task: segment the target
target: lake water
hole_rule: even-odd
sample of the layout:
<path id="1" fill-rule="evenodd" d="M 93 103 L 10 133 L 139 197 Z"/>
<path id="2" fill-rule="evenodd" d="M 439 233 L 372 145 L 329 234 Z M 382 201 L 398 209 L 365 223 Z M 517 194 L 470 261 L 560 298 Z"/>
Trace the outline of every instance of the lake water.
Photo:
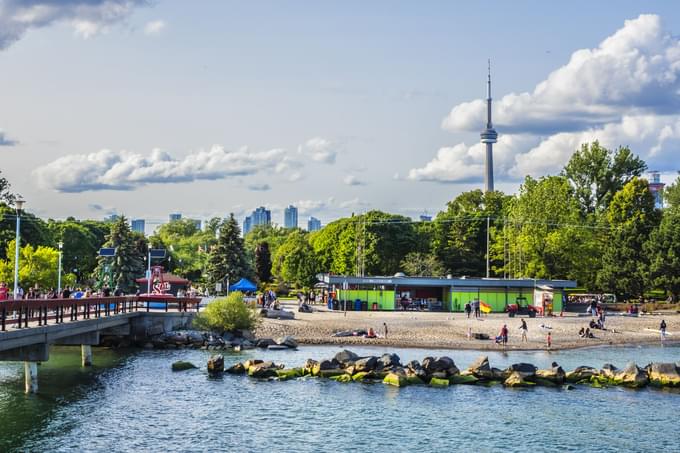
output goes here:
<path id="1" fill-rule="evenodd" d="M 0 451 L 270 451 L 274 452 L 373 451 L 600 451 L 680 451 L 678 424 L 680 413 L 680 392 L 651 389 L 636 391 L 621 388 L 595 389 L 581 386 L 572 391 L 545 388 L 507 389 L 501 387 L 453 386 L 445 390 L 420 386 L 396 388 L 380 384 L 344 384 L 326 380 L 306 379 L 283 382 L 256 381 L 242 376 L 208 377 L 204 367 L 210 353 L 198 350 L 156 351 L 118 351 L 94 349 L 94 368 L 80 369 L 78 348 L 54 348 L 50 360 L 39 367 L 40 395 L 23 394 L 23 364 L 0 363 Z M 608 361 L 622 368 L 630 359 L 643 366 L 652 361 L 680 361 L 680 346 L 598 348 L 556 352 L 488 352 L 491 365 L 500 368 L 523 360 L 545 368 L 554 360 L 568 370 L 582 364 L 600 367 Z M 341 347 L 302 347 L 297 351 L 250 351 L 225 356 L 227 364 L 252 358 L 274 360 L 290 366 L 300 365 L 308 358 L 331 358 Z M 397 352 L 404 363 L 430 355 L 448 355 L 463 369 L 482 353 L 478 352 L 354 347 L 350 349 L 362 355 Z M 202 369 L 173 373 L 169 367 L 175 360 L 190 360 Z"/>

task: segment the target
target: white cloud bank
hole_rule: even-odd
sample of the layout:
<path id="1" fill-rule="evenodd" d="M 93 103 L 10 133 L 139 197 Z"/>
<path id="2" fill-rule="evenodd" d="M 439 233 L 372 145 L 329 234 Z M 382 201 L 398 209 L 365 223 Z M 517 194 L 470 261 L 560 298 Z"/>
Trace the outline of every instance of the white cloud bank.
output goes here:
<path id="1" fill-rule="evenodd" d="M 245 148 L 234 151 L 229 151 L 220 146 L 215 145 L 209 150 L 203 150 L 192 153 L 181 159 L 176 159 L 165 152 L 155 148 L 148 157 L 134 152 L 104 150 L 84 155 L 67 155 L 34 170 L 33 174 L 37 182 L 41 187 L 62 192 L 79 192 L 95 190 L 130 190 L 149 184 L 160 184 L 222 179 L 229 176 L 237 176 L 252 175 L 262 170 L 273 170 L 286 153 L 284 149 L 274 149 L 266 151 L 252 152 Z"/>
<path id="2" fill-rule="evenodd" d="M 160 35 L 162 31 L 166 28 L 166 23 L 162 20 L 156 20 L 147 23 L 144 28 L 144 34 L 148 36 L 155 36 Z"/>
<path id="3" fill-rule="evenodd" d="M 335 163 L 338 151 L 338 145 L 330 140 L 320 137 L 316 137 L 308 140 L 304 145 L 300 145 L 298 152 L 309 157 L 313 160 L 312 161 L 329 164 L 333 164 Z"/>
<path id="4" fill-rule="evenodd" d="M 680 40 L 662 27 L 661 17 L 654 15 L 642 15 L 635 19 L 626 21 L 623 27 L 594 48 L 575 51 L 567 64 L 554 71 L 531 92 L 509 94 L 494 102 L 494 125 L 500 134 L 498 143 L 494 147 L 494 170 L 499 179 L 519 179 L 528 174 L 536 176 L 558 172 L 582 143 L 597 139 L 606 147 L 629 146 L 653 168 L 664 172 L 678 169 L 677 151 L 680 140 L 680 56 Z M 463 182 L 483 179 L 484 149 L 481 144 L 467 145 L 462 143 L 451 147 L 441 148 L 433 159 L 422 167 L 411 169 L 407 178 L 412 180 L 444 182 Z M 442 122 L 442 128 L 453 131 L 480 131 L 485 123 L 485 100 L 478 99 L 455 106 Z"/>
<path id="5" fill-rule="evenodd" d="M 106 30 L 110 26 L 127 18 L 136 7 L 148 4 L 148 0 L 16 0 L 1 0 L 0 5 L 0 50 L 6 48 L 20 39 L 30 29 L 45 27 L 57 23 L 69 23 L 78 35 L 86 38 Z"/>

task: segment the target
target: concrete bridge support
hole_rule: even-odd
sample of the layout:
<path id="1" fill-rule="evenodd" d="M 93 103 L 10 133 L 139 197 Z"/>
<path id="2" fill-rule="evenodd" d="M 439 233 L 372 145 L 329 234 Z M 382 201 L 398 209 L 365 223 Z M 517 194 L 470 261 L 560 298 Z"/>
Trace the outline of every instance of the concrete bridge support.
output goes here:
<path id="1" fill-rule="evenodd" d="M 82 346 L 81 344 L 81 357 L 82 365 L 83 367 L 87 367 L 92 366 L 93 361 L 92 360 L 92 349 L 91 345 L 87 345 L 83 344 Z"/>
<path id="2" fill-rule="evenodd" d="M 38 373 L 37 362 L 30 362 L 26 361 L 28 362 L 24 362 L 25 370 L 25 392 L 34 394 L 38 392 Z"/>

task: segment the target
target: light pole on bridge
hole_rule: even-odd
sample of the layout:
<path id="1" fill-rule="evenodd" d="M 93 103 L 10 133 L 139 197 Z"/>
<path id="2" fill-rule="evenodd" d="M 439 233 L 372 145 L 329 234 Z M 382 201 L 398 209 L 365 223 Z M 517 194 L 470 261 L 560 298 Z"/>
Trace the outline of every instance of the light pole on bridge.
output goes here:
<path id="1" fill-rule="evenodd" d="M 58 246 L 59 253 L 58 268 L 58 294 L 61 295 L 61 286 L 62 280 L 61 282 L 62 272 L 62 257 L 63 241 L 59 241 Z"/>
<path id="2" fill-rule="evenodd" d="M 18 299 L 19 280 L 19 265 L 20 243 L 20 221 L 21 211 L 25 202 L 22 198 L 18 198 L 15 200 L 16 218 L 16 225 L 15 248 L 14 285 L 13 292 L 13 297 L 15 300 Z"/>

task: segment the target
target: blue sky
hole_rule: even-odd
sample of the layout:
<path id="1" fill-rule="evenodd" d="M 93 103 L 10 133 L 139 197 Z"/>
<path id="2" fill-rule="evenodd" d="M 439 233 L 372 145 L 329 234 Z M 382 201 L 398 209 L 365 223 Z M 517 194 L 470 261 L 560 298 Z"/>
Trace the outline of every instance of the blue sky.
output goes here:
<path id="1" fill-rule="evenodd" d="M 91 0 L 37 1 L 0 0 L 0 169 L 36 213 L 57 218 L 69 216 L 100 218 L 113 211 L 135 218 L 166 219 L 170 211 L 201 218 L 235 212 L 240 218 L 260 204 L 272 208 L 274 221 L 282 223 L 284 206 L 298 204 L 302 223 L 311 214 L 326 222 L 340 216 L 375 208 L 415 216 L 426 211 L 433 215 L 460 192 L 483 187 L 478 134 L 484 125 L 478 106 L 485 93 L 486 59 L 492 59 L 496 124 L 500 135 L 496 159 L 497 188 L 512 194 L 525 176 L 556 173 L 579 143 L 597 137 L 608 146 L 629 145 L 670 181 L 678 168 L 680 60 L 680 10 L 674 2 L 551 2 L 267 2 Z"/>

